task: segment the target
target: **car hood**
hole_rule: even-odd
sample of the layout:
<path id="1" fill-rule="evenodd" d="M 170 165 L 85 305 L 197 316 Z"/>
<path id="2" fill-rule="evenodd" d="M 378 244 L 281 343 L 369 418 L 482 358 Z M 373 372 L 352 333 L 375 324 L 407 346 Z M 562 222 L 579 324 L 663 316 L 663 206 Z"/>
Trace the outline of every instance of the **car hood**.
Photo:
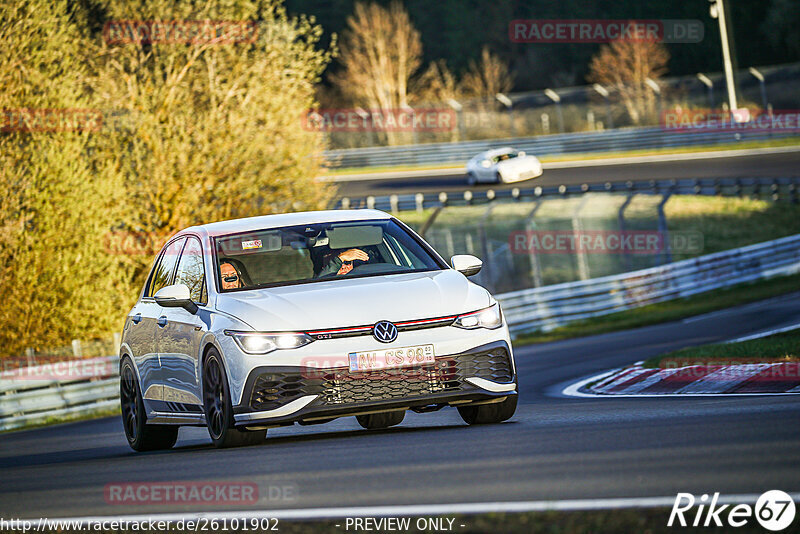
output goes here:
<path id="1" fill-rule="evenodd" d="M 497 167 L 507 170 L 520 171 L 529 169 L 538 165 L 540 160 L 534 156 L 525 156 L 502 161 L 497 163 Z"/>
<path id="2" fill-rule="evenodd" d="M 218 295 L 216 307 L 221 311 L 232 315 L 259 331 L 302 331 L 353 326 L 371 325 L 380 320 L 399 321 L 439 317 L 474 311 L 489 306 L 492 300 L 487 290 L 470 282 L 459 272 L 450 269 L 441 271 L 387 275 L 372 277 L 333 280 Z"/>

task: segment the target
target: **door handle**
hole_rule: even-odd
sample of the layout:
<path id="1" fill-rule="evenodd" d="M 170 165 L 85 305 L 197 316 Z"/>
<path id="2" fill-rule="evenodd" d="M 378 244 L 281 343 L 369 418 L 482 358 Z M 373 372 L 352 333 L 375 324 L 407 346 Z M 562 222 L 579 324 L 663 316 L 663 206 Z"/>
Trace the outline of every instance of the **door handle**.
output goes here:
<path id="1" fill-rule="evenodd" d="M 142 317 L 141 313 L 137 313 L 132 317 L 132 321 L 134 324 L 138 324 L 142 319 Z"/>
<path id="2" fill-rule="evenodd" d="M 166 316 L 162 316 L 158 318 L 157 323 L 159 327 L 165 327 L 167 323 L 167 319 Z"/>

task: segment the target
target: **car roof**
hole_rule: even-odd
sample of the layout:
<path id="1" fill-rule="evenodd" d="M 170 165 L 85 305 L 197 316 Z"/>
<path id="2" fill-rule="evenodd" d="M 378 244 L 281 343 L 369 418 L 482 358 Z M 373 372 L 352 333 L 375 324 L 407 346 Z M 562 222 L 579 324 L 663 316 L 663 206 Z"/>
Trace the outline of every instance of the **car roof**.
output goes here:
<path id="1" fill-rule="evenodd" d="M 197 233 L 202 235 L 215 236 L 288 226 L 334 222 L 360 221 L 378 219 L 390 219 L 391 215 L 379 210 L 369 209 L 358 209 L 354 210 L 330 210 L 299 212 L 258 216 L 216 222 L 194 226 L 182 230 L 179 234 L 190 233 Z"/>

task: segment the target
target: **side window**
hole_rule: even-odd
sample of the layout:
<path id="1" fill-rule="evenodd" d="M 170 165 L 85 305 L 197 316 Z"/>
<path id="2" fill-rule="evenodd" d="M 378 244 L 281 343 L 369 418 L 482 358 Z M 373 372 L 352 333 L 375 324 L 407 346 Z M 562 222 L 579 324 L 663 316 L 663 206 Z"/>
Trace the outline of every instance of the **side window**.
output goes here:
<path id="1" fill-rule="evenodd" d="M 175 284 L 182 283 L 189 287 L 192 300 L 196 302 L 206 304 L 206 299 L 204 269 L 202 249 L 200 242 L 195 238 L 189 237 L 180 258 L 176 274 Z"/>
<path id="2" fill-rule="evenodd" d="M 181 250 L 185 241 L 184 237 L 171 243 L 164 251 L 151 277 L 150 284 L 145 296 L 152 297 L 162 288 L 169 285 L 175 271 L 176 266 Z"/>

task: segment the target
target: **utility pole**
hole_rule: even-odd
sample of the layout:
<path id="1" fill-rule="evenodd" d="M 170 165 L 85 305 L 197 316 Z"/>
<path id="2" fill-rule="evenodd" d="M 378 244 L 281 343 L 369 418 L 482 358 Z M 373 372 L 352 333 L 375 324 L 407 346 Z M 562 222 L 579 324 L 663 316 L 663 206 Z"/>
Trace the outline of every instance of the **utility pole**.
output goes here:
<path id="1" fill-rule="evenodd" d="M 710 7 L 710 16 L 718 20 L 719 24 L 723 57 L 723 64 L 726 81 L 729 105 L 732 115 L 736 116 L 736 110 L 738 110 L 738 106 L 733 68 L 733 63 L 734 59 L 731 50 L 731 46 L 729 42 L 728 27 L 725 8 L 726 0 L 709 0 L 711 4 Z"/>

